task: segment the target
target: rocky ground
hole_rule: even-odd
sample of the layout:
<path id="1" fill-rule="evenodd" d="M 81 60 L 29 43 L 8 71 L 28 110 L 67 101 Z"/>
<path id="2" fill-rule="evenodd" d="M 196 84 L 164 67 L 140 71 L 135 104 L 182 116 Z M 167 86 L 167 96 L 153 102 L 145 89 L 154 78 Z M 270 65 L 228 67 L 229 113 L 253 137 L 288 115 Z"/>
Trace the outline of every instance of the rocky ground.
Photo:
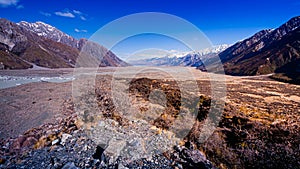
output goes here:
<path id="1" fill-rule="evenodd" d="M 147 158 L 131 159 L 133 158 L 125 158 L 121 156 L 110 156 L 109 152 L 106 151 L 110 145 L 97 145 L 86 132 L 82 130 L 76 116 L 73 112 L 73 105 L 70 103 L 64 103 L 64 111 L 68 118 L 63 119 L 56 123 L 48 123 L 36 128 L 32 128 L 16 138 L 4 140 L 1 141 L 1 167 L 6 168 L 61 168 L 65 169 L 74 168 L 200 168 L 214 168 L 210 161 L 208 161 L 203 153 L 195 148 L 193 143 L 188 142 L 184 145 L 177 145 L 170 151 L 159 154 L 152 155 Z M 126 143 L 131 144 L 133 149 L 139 149 L 140 145 L 132 141 Z"/>
<path id="2" fill-rule="evenodd" d="M 117 77 L 118 81 L 113 81 L 114 74 L 110 72 L 114 69 L 105 69 L 106 74 L 99 74 L 94 82 L 89 78 L 77 79 L 78 84 L 82 84 L 87 91 L 80 92 L 76 94 L 72 93 L 72 82 L 60 83 L 33 83 L 0 90 L 1 100 L 1 114 L 0 127 L 1 131 L 0 168 L 149 168 L 299 168 L 300 164 L 300 117 L 300 86 L 274 81 L 266 76 L 244 77 L 216 76 L 214 80 L 225 78 L 227 87 L 226 98 L 218 98 L 225 101 L 219 119 L 216 114 L 210 114 L 211 109 L 218 109 L 217 101 L 211 88 L 214 84 L 206 73 L 198 74 L 196 70 L 191 70 L 197 80 L 198 93 L 193 90 L 195 86 L 191 79 L 186 80 L 182 77 L 175 81 L 152 70 L 131 79 L 127 76 Z M 210 124 L 216 123 L 210 136 L 204 142 L 202 138 L 203 133 L 209 133 L 209 128 L 205 127 L 207 119 L 212 120 Z M 13 71 L 13 76 L 25 74 Z M 122 105 L 115 104 L 114 98 L 123 98 L 116 101 Z M 187 86 L 185 91 L 180 91 L 182 85 Z M 220 91 L 224 89 L 219 86 L 215 89 Z M 62 71 L 71 74 L 70 69 Z M 126 73 L 131 74 L 136 71 L 131 70 Z M 124 92 L 131 97 L 124 97 Z M 123 87 L 126 83 L 130 88 Z M 32 74 L 40 74 L 33 71 Z"/>

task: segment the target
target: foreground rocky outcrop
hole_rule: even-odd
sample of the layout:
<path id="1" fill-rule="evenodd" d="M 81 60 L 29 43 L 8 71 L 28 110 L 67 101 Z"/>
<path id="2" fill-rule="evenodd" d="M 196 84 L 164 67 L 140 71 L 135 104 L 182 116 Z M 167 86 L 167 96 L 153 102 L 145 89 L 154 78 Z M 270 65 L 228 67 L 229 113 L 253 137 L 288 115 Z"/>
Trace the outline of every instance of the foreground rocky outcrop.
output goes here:
<path id="1" fill-rule="evenodd" d="M 1 142 L 0 161 L 0 166 L 4 168 L 63 168 L 67 169 L 84 168 L 150 168 L 200 168 L 207 169 L 214 168 L 211 162 L 207 160 L 204 154 L 192 146 L 186 146 L 191 144 L 190 142 L 183 146 L 175 146 L 173 150 L 162 154 L 158 154 L 146 159 L 144 158 L 135 160 L 119 157 L 108 156 L 105 152 L 105 147 L 95 144 L 83 130 L 77 128 L 73 116 L 62 121 L 58 124 L 49 124 L 33 129 L 14 139 L 10 140 L 2 140 Z"/>

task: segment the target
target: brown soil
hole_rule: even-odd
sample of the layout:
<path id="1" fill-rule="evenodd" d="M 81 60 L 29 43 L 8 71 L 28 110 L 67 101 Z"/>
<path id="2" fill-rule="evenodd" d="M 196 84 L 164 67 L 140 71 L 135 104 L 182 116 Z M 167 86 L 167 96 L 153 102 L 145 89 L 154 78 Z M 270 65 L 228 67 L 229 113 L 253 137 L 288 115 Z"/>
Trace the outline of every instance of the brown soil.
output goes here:
<path id="1" fill-rule="evenodd" d="M 295 168 L 299 166 L 300 156 L 299 146 L 300 144 L 300 114 L 300 86 L 274 81 L 266 76 L 246 77 L 236 77 L 217 75 L 214 79 L 225 78 L 227 86 L 227 95 L 225 108 L 217 128 L 207 141 L 203 143 L 199 141 L 199 134 L 206 131 L 200 131 L 204 121 L 207 117 L 209 107 L 212 101 L 210 88 L 211 84 L 208 74 L 191 69 L 197 79 L 200 92 L 190 94 L 199 98 L 199 106 L 197 120 L 194 124 L 185 141 L 189 140 L 195 143 L 200 150 L 204 152 L 210 161 L 220 168 L 265 168 Z M 33 127 L 55 120 L 60 120 L 64 115 L 64 102 L 72 100 L 72 82 L 58 84 L 52 83 L 34 83 L 7 89 L 0 90 L 1 100 L 1 111 L 0 128 L 2 138 L 14 137 Z M 177 110 L 182 107 L 182 103 L 178 102 L 182 96 L 175 81 L 169 78 L 162 78 L 155 76 L 156 73 L 151 72 L 146 74 L 144 79 L 142 75 L 129 82 L 129 93 L 133 98 L 132 105 L 136 106 L 143 112 L 141 118 L 146 118 L 157 128 L 168 130 L 178 115 Z M 108 75 L 97 75 L 95 92 L 99 108 L 106 118 L 110 118 L 116 121 L 122 125 L 126 125 L 127 121 L 125 116 L 115 108 L 111 99 L 111 71 L 114 69 L 106 68 L 101 68 L 98 72 L 108 72 Z M 148 111 L 152 104 L 158 110 L 163 110 L 163 113 L 150 116 Z M 153 90 L 157 90 L 165 94 L 167 100 L 160 100 L 160 95 L 154 96 L 150 94 Z M 84 113 L 86 121 L 95 121 Z M 24 72 L 13 71 L 13 75 L 24 74 Z M 151 97 L 161 101 L 155 102 L 151 101 Z M 161 109 L 165 102 L 167 109 Z"/>
<path id="2" fill-rule="evenodd" d="M 48 83 L 44 82 L 40 83 L 35 83 L 27 84 L 16 87 L 5 89 L 0 90 L 1 99 L 0 104 L 1 108 L 0 113 L 1 113 L 0 130 L 0 138 L 15 137 L 22 133 L 31 128 L 36 127 L 49 122 L 53 122 L 55 120 L 59 120 L 64 117 L 62 113 L 62 106 L 65 101 L 71 99 L 71 82 L 61 84 L 53 83 Z"/>

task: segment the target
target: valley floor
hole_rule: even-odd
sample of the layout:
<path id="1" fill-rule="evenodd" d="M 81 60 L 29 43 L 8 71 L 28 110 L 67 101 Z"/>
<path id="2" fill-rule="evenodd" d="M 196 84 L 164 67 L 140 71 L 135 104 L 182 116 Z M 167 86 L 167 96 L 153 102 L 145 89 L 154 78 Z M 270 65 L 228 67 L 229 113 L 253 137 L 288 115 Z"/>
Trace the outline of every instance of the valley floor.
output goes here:
<path id="1" fill-rule="evenodd" d="M 131 168 L 144 166 L 160 168 L 190 168 L 194 167 L 215 168 L 300 168 L 300 86 L 271 80 L 268 76 L 238 77 L 205 73 L 192 68 L 171 67 L 155 68 L 128 67 L 121 68 L 77 69 L 26 70 L 0 71 L 0 76 L 17 77 L 73 77 L 73 81 L 55 83 L 44 81 L 29 83 L 8 88 L 0 89 L 0 136 L 1 140 L 0 159 L 0 167 L 41 167 L 59 168 L 68 165 L 90 168 L 96 167 L 113 168 L 116 164 Z M 220 102 L 221 114 L 210 114 L 210 110 L 220 106 L 213 101 Z M 212 120 L 210 129 L 204 128 L 206 119 Z M 200 138 L 204 132 L 210 133 L 205 141 Z M 106 143 L 102 148 L 109 154 L 102 155 L 100 144 Z M 114 159 L 121 153 L 123 158 L 118 160 Z M 194 98 L 197 102 L 195 107 L 191 106 Z M 168 153 L 157 154 L 156 149 Z M 102 134 L 104 138 L 98 138 L 96 134 Z M 184 134 L 180 134 L 184 129 L 188 129 Z M 195 110 L 198 114 L 192 114 Z M 139 154 L 135 150 L 143 153 Z"/>

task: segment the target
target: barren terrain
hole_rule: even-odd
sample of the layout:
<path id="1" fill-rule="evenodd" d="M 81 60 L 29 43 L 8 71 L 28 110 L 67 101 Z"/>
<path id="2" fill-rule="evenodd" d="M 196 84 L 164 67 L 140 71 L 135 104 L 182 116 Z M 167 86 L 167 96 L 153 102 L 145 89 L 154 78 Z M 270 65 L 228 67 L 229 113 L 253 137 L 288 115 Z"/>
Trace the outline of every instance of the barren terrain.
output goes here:
<path id="1" fill-rule="evenodd" d="M 271 80 L 268 76 L 237 77 L 204 73 L 192 68 L 181 68 L 177 67 L 165 68 L 153 68 L 141 71 L 136 67 L 118 68 L 99 68 L 96 73 L 92 70 L 80 70 L 81 75 L 72 69 L 50 70 L 1 71 L 0 75 L 13 76 L 71 76 L 76 77 L 74 81 L 59 83 L 39 82 L 26 84 L 0 90 L 1 102 L 0 136 L 4 147 L 0 152 L 3 165 L 10 166 L 15 163 L 13 159 L 9 158 L 9 153 L 34 149 L 41 149 L 48 147 L 55 149 L 53 142 L 57 138 L 62 141 L 62 132 L 75 136 L 72 131 L 85 129 L 89 139 L 98 145 L 108 141 L 107 151 L 115 155 L 135 153 L 135 149 L 145 154 L 134 155 L 135 159 L 147 157 L 147 153 L 152 155 L 155 146 L 159 147 L 161 151 L 167 151 L 170 155 L 165 154 L 166 158 L 173 159 L 171 145 L 180 145 L 190 142 L 215 166 L 219 168 L 264 168 L 299 168 L 300 144 L 300 86 Z M 221 105 L 222 113 L 214 119 L 210 114 L 209 109 L 218 109 L 218 104 L 212 104 L 216 101 L 224 101 L 225 105 Z M 216 123 L 215 128 L 203 128 L 206 119 L 212 120 L 211 124 Z M 23 142 L 19 144 L 18 151 L 13 147 L 20 137 L 25 137 Z M 22 159 L 19 163 L 25 166 L 32 163 L 25 163 L 27 156 L 13 157 Z M 204 142 L 200 137 L 203 132 L 210 133 L 209 137 Z M 146 142 L 156 142 L 162 145 L 147 146 Z M 103 132 L 107 138 L 101 138 L 93 136 Z M 40 140 L 45 137 L 48 139 L 49 143 Z M 123 152 L 125 143 L 130 146 Z M 132 140 L 138 140 L 139 144 L 131 143 Z M 119 136 L 125 142 L 117 141 Z M 33 137 L 31 141 L 26 141 L 29 137 Z M 87 111 L 84 106 L 91 106 Z M 117 136 L 112 140 L 111 134 Z M 193 108 L 193 101 L 197 102 Z M 183 129 L 190 129 L 182 133 Z M 79 89 L 85 89 L 78 93 Z M 213 130 L 212 134 L 207 130 Z M 73 121 L 69 122 L 70 116 Z M 123 96 L 128 96 L 129 100 Z M 76 125 L 76 129 L 71 127 Z M 181 163 L 184 167 L 186 163 Z M 52 131 L 56 133 L 51 135 Z M 193 114 L 196 110 L 197 114 Z"/>

